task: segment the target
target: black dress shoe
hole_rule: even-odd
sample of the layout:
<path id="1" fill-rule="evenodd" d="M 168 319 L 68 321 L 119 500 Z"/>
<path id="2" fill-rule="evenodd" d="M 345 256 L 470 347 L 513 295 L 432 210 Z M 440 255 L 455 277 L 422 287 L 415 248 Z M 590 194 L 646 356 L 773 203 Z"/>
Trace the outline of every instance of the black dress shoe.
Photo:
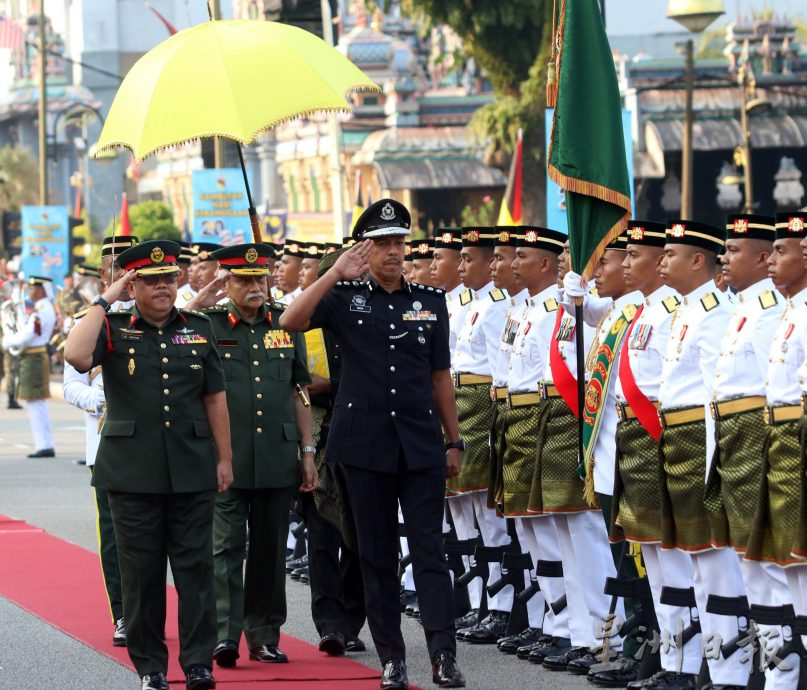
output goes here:
<path id="1" fill-rule="evenodd" d="M 455 619 L 455 630 L 476 626 L 479 621 L 479 609 L 470 609 L 467 613 L 460 617 Z"/>
<path id="2" fill-rule="evenodd" d="M 366 652 L 366 645 L 360 638 L 356 637 L 348 637 L 346 641 L 345 647 L 345 651 L 350 653 Z"/>
<path id="3" fill-rule="evenodd" d="M 543 631 L 539 628 L 528 627 L 517 635 L 513 635 L 501 638 L 497 643 L 498 650 L 507 654 L 516 654 L 519 648 L 533 644 L 541 638 Z"/>
<path id="4" fill-rule="evenodd" d="M 169 686 L 167 682 L 165 674 L 162 673 L 146 674 L 141 679 L 141 690 L 169 690 Z"/>
<path id="5" fill-rule="evenodd" d="M 562 653 L 555 655 L 547 655 L 542 662 L 543 667 L 552 671 L 566 671 L 570 661 L 584 656 L 589 653 L 588 647 L 571 647 Z"/>
<path id="6" fill-rule="evenodd" d="M 116 621 L 112 639 L 113 646 L 118 647 L 126 647 L 126 631 L 124 618 L 122 617 Z"/>
<path id="7" fill-rule="evenodd" d="M 419 605 L 416 597 L 414 600 L 406 606 L 404 611 L 405 615 L 409 617 L 418 618 L 420 614 Z"/>
<path id="8" fill-rule="evenodd" d="M 238 644 L 234 641 L 230 639 L 226 639 L 219 642 L 214 649 L 213 656 L 214 661 L 221 667 L 228 668 L 236 667 L 236 662 L 240 656 Z"/>
<path id="9" fill-rule="evenodd" d="M 542 664 L 546 657 L 562 654 L 571 649 L 571 641 L 567 638 L 552 637 L 548 643 L 536 645 L 530 652 L 528 656 L 530 663 Z"/>
<path id="10" fill-rule="evenodd" d="M 80 466 L 86 466 L 86 459 L 79 459 L 75 461 L 76 464 Z"/>
<path id="11" fill-rule="evenodd" d="M 307 578 L 308 572 L 308 566 L 306 565 L 295 569 L 292 571 L 290 576 L 292 580 L 301 581 L 304 574 Z"/>
<path id="12" fill-rule="evenodd" d="M 55 457 L 55 452 L 53 448 L 39 450 L 27 455 L 28 458 L 50 458 Z"/>
<path id="13" fill-rule="evenodd" d="M 391 659 L 384 663 L 380 686 L 382 690 L 406 690 L 408 687 L 408 676 L 405 662 L 401 659 Z"/>
<path id="14" fill-rule="evenodd" d="M 319 643 L 319 651 L 324 652 L 331 656 L 340 656 L 344 654 L 346 649 L 346 643 L 344 635 L 339 632 L 331 632 L 322 636 Z"/>
<path id="15" fill-rule="evenodd" d="M 278 647 L 274 645 L 263 645 L 254 648 L 250 648 L 249 655 L 250 660 L 258 661 L 264 663 L 287 663 L 288 659 L 287 655 L 278 649 Z"/>
<path id="16" fill-rule="evenodd" d="M 309 567 L 304 568 L 300 569 L 298 580 L 301 584 L 308 585 L 310 584 L 310 576 Z"/>
<path id="17" fill-rule="evenodd" d="M 589 671 L 587 678 L 589 682 L 599 687 L 624 687 L 637 679 L 640 664 L 638 660 L 627 658 L 621 658 L 611 663 L 618 663 L 620 667 L 599 671 Z"/>
<path id="18" fill-rule="evenodd" d="M 186 672 L 186 690 L 210 690 L 216 687 L 216 682 L 211 671 L 207 666 L 200 664 L 192 664 Z"/>
<path id="19" fill-rule="evenodd" d="M 19 409 L 23 409 L 23 405 L 22 407 L 17 401 L 13 399 L 9 399 L 7 407 L 7 409 L 13 409 L 15 410 Z"/>
<path id="20" fill-rule="evenodd" d="M 733 684 L 719 684 L 710 683 L 703 685 L 701 690 L 745 690 L 746 686 L 739 685 Z"/>
<path id="21" fill-rule="evenodd" d="M 588 651 L 586 654 L 570 660 L 567 665 L 565 670 L 574 675 L 587 675 L 590 669 L 597 664 L 604 662 L 600 655 Z M 610 663 L 616 663 L 616 659 L 613 657 Z"/>
<path id="22" fill-rule="evenodd" d="M 299 558 L 293 559 L 286 561 L 285 569 L 287 573 L 291 573 L 296 569 L 308 566 L 308 555 L 304 555 Z"/>
<path id="23" fill-rule="evenodd" d="M 465 687 L 465 680 L 463 675 L 457 666 L 454 652 L 450 650 L 440 650 L 435 655 L 432 661 L 433 682 L 440 687 L 451 688 Z"/>
<path id="24" fill-rule="evenodd" d="M 550 635 L 542 634 L 536 642 L 528 644 L 518 648 L 516 652 L 517 658 L 527 660 L 531 652 L 539 647 L 552 643 L 553 638 Z"/>
<path id="25" fill-rule="evenodd" d="M 697 674 L 681 674 L 669 671 L 659 671 L 650 678 L 629 683 L 627 687 L 632 690 L 695 690 L 697 683 Z"/>
<path id="26" fill-rule="evenodd" d="M 462 639 L 473 644 L 494 644 L 500 639 L 506 636 L 509 614 L 510 613 L 498 611 L 492 611 L 480 624 L 466 634 Z"/>

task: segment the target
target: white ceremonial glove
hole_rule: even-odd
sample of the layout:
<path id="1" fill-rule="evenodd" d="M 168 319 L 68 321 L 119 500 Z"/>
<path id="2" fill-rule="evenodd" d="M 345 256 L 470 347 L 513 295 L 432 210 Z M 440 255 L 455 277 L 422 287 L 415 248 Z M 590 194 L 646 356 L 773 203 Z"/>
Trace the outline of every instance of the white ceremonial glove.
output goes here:
<path id="1" fill-rule="evenodd" d="M 581 284 L 581 276 L 574 272 L 570 271 L 564 276 L 563 283 L 564 297 L 571 299 L 587 295 L 589 290 L 587 284 Z"/>

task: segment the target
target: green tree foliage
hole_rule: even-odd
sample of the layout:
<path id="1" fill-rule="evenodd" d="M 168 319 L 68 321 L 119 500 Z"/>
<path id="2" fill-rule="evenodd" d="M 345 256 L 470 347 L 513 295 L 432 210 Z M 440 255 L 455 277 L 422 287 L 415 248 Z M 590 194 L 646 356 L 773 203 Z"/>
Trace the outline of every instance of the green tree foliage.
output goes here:
<path id="1" fill-rule="evenodd" d="M 17 211 L 24 205 L 33 205 L 38 204 L 39 200 L 38 172 L 37 165 L 27 149 L 17 146 L 4 145 L 0 150 L 0 201 L 0 205 L 4 210 Z"/>
<path id="2" fill-rule="evenodd" d="M 162 202 L 156 201 L 146 201 L 130 206 L 129 217 L 133 235 L 137 236 L 141 242 L 154 239 L 165 239 L 175 241 L 181 240 L 181 232 L 173 222 L 173 213 L 170 207 Z M 112 234 L 114 223 L 115 231 L 119 233 L 119 219 L 117 218 L 107 227 L 106 235 Z"/>

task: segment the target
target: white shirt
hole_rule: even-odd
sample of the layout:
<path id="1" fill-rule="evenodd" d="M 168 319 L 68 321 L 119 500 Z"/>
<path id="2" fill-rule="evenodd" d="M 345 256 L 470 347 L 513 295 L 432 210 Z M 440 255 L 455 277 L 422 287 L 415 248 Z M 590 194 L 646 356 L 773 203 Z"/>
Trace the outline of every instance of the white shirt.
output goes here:
<path id="1" fill-rule="evenodd" d="M 198 292 L 191 288 L 189 282 L 177 288 L 177 296 L 175 302 L 175 306 L 178 308 L 182 308 L 196 296 Z"/>
<path id="2" fill-rule="evenodd" d="M 576 332 L 575 315 L 566 313 L 563 317 L 557 338 L 559 338 L 558 347 L 560 356 L 573 377 L 577 378 Z M 588 352 L 594 339 L 594 328 L 584 323 L 584 330 L 583 334 L 585 351 Z M 543 381 L 551 383 L 553 379 L 549 357 L 547 353 L 547 357 Z"/>
<path id="3" fill-rule="evenodd" d="M 635 321 L 627 345 L 631 371 L 637 386 L 646 397 L 652 401 L 658 401 L 660 382 L 663 360 L 669 338 L 671 324 L 680 298 L 674 288 L 664 285 L 643 299 L 644 308 Z M 622 403 L 626 402 L 621 379 L 617 378 L 615 391 L 617 400 Z"/>
<path id="4" fill-rule="evenodd" d="M 33 311 L 27 316 L 24 326 L 15 334 L 8 334 L 3 336 L 3 348 L 19 347 L 24 349 L 44 346 L 48 344 L 52 336 L 56 321 L 56 314 L 52 304 L 47 298 L 42 298 L 35 303 Z"/>
<path id="5" fill-rule="evenodd" d="M 472 296 L 472 291 L 468 290 L 466 296 L 467 302 L 463 306 L 461 297 L 466 290 L 462 282 L 453 289 L 445 293 L 449 322 L 449 347 L 453 363 L 457 339 L 465 320 Z"/>
<path id="6" fill-rule="evenodd" d="M 713 280 L 710 280 L 683 297 L 671 325 L 671 330 L 665 354 L 659 393 L 661 408 L 672 408 L 704 405 L 706 436 L 706 477 L 708 475 L 715 444 L 715 426 L 707 405 L 712 399 L 715 375 L 721 340 L 733 312 L 734 307 L 717 288 Z"/>
<path id="7" fill-rule="evenodd" d="M 775 289 L 772 280 L 765 278 L 737 294 L 734 303 L 734 311 L 722 340 L 715 378 L 713 397 L 716 401 L 741 397 L 765 395 L 765 380 L 768 368 L 771 343 L 782 318 L 785 307 L 785 300 Z"/>
<path id="8" fill-rule="evenodd" d="M 65 401 L 74 406 L 84 411 L 85 425 L 85 456 L 86 464 L 89 468 L 94 465 L 100 439 L 99 424 L 105 403 L 101 367 L 97 366 L 85 373 L 80 373 L 65 361 L 63 390 Z"/>
<path id="9" fill-rule="evenodd" d="M 537 391 L 549 358 L 549 347 L 559 305 L 560 292 L 556 285 L 552 285 L 530 298 L 527 306 L 522 312 L 512 347 L 507 380 L 508 391 L 514 393 Z"/>
<path id="10" fill-rule="evenodd" d="M 605 391 L 605 399 L 602 403 L 601 419 L 593 449 L 594 467 L 594 481 L 595 491 L 607 495 L 612 495 L 615 469 L 616 439 L 616 430 L 618 417 L 615 406 L 616 398 L 616 380 L 618 376 L 620 349 L 618 347 L 611 366 L 608 384 Z M 601 319 L 595 338 L 595 342 L 604 343 L 613 325 L 627 306 L 640 304 L 644 298 L 640 291 L 633 291 L 612 302 L 612 306 Z"/>
<path id="11" fill-rule="evenodd" d="M 509 303 L 505 315 L 505 323 L 500 335 L 496 354 L 491 366 L 491 373 L 493 377 L 493 385 L 497 387 L 506 386 L 509 372 L 510 357 L 518 326 L 529 306 L 529 291 L 525 288 L 515 295 L 509 298 Z"/>
<path id="12" fill-rule="evenodd" d="M 294 291 L 285 294 L 280 298 L 277 301 L 282 304 L 287 305 L 291 304 L 294 299 L 302 293 L 302 288 L 298 287 Z"/>
<path id="13" fill-rule="evenodd" d="M 491 375 L 491 362 L 495 360 L 499 337 L 503 327 L 506 311 L 509 304 L 506 291 L 494 289 L 493 282 L 489 283 L 479 290 L 475 291 L 462 328 L 457 338 L 455 363 L 454 368 L 456 372 L 484 375 Z"/>
<path id="14" fill-rule="evenodd" d="M 766 386 L 766 397 L 769 405 L 795 404 L 799 402 L 801 393 L 807 391 L 807 364 L 805 360 L 807 353 L 807 288 L 789 299 L 773 339 L 770 350 Z"/>

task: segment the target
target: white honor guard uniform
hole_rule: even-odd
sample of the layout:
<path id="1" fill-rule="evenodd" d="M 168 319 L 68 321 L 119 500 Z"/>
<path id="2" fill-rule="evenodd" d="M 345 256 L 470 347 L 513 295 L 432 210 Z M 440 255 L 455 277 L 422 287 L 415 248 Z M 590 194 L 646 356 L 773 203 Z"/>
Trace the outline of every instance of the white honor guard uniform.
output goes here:
<path id="1" fill-rule="evenodd" d="M 473 291 L 467 288 L 461 283 L 445 294 L 449 319 L 449 345 L 452 361 L 452 369 L 455 355 L 457 339 L 463 326 L 471 303 L 473 298 Z"/>

